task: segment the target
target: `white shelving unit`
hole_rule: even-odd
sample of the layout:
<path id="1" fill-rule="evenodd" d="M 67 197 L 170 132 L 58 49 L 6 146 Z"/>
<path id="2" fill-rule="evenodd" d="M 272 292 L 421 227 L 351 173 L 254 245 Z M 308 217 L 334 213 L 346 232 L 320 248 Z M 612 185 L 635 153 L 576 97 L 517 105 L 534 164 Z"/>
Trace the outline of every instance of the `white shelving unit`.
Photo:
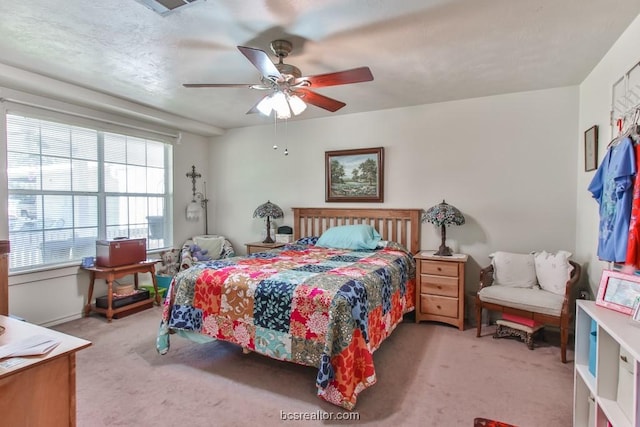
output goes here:
<path id="1" fill-rule="evenodd" d="M 577 300 L 576 314 L 573 426 L 578 427 L 588 426 L 605 427 L 640 427 L 640 323 L 632 321 L 631 317 L 596 305 L 594 301 Z M 592 321 L 595 322 L 596 339 L 595 344 L 595 376 L 589 371 L 589 360 L 590 346 L 595 342 L 591 339 Z"/>

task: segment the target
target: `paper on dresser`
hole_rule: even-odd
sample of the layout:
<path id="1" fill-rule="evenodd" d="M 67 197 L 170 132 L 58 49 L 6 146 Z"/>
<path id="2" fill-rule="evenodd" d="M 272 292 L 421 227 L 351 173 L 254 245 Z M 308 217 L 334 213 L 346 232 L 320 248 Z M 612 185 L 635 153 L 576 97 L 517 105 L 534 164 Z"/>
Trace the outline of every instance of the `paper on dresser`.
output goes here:
<path id="1" fill-rule="evenodd" d="M 35 335 L 13 343 L 0 346 L 0 359 L 19 356 L 32 356 L 43 355 L 49 352 L 60 344 L 60 341 L 45 335 Z"/>

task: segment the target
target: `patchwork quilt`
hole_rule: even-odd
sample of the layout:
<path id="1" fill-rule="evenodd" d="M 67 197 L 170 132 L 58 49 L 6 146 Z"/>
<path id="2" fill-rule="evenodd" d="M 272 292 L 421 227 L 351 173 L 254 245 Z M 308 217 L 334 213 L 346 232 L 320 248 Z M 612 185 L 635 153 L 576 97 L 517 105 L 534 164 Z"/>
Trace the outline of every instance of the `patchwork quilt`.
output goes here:
<path id="1" fill-rule="evenodd" d="M 358 251 L 322 248 L 304 244 L 293 244 L 277 250 L 197 264 L 175 276 L 166 299 L 157 340 L 157 351 L 164 355 L 169 349 L 169 331 L 180 331 L 187 336 L 196 334 L 231 342 L 266 356 L 319 368 L 316 381 L 320 398 L 347 409 L 353 409 L 359 392 L 377 382 L 372 354 L 401 321 L 404 314 L 414 309 L 415 263 L 410 253 L 401 245 L 390 242 L 385 248 L 369 251 Z"/>

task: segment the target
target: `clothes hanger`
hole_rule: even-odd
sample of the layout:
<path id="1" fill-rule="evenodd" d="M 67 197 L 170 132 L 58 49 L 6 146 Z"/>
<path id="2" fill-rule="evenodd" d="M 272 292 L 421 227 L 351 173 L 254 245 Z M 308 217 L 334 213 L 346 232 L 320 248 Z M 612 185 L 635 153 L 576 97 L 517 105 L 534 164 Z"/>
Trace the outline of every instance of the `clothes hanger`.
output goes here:
<path id="1" fill-rule="evenodd" d="M 627 117 L 626 115 L 621 118 L 617 119 L 617 126 L 619 130 L 619 134 L 608 144 L 607 149 L 616 146 L 620 142 L 629 137 L 635 145 L 640 142 L 640 127 L 638 124 L 640 117 L 640 107 L 637 107 L 633 113 L 633 117 L 631 121 L 631 125 L 627 127 L 626 131 L 622 132 L 622 130 L 624 127 L 624 122 Z"/>
<path id="2" fill-rule="evenodd" d="M 624 135 L 627 137 L 631 138 L 632 142 L 636 145 L 640 142 L 640 127 L 638 124 L 640 117 L 640 107 L 637 107 L 634 112 L 633 118 L 631 124 L 627 130 Z"/>
<path id="3" fill-rule="evenodd" d="M 624 123 L 626 116 L 617 119 L 616 122 L 616 126 L 618 129 L 618 135 L 611 140 L 607 146 L 607 149 L 611 148 L 615 146 L 621 141 L 625 138 L 623 133 L 622 130 L 624 126 Z"/>

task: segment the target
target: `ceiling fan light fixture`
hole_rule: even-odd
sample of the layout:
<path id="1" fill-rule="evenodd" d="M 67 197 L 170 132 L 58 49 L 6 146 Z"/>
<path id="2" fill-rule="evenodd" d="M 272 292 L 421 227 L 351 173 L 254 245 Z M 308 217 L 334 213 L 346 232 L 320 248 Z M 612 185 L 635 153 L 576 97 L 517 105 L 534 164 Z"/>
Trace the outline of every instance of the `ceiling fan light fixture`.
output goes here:
<path id="1" fill-rule="evenodd" d="M 257 104 L 256 109 L 262 114 L 266 116 L 269 116 L 273 108 L 272 104 L 273 104 L 272 98 L 271 94 L 270 96 L 266 96 Z"/>
<path id="2" fill-rule="evenodd" d="M 261 114 L 268 116 L 274 111 L 277 119 L 289 119 L 292 115 L 299 115 L 308 108 L 306 104 L 298 95 L 280 90 L 276 90 L 271 94 L 263 98 L 255 107 Z"/>
<path id="3" fill-rule="evenodd" d="M 294 115 L 298 115 L 302 113 L 307 107 L 306 103 L 298 96 L 294 94 L 288 97 L 289 105 Z"/>
<path id="4" fill-rule="evenodd" d="M 271 96 L 272 102 L 272 107 L 276 112 L 277 118 L 282 119 L 287 119 L 291 117 L 291 110 L 288 103 L 286 95 L 281 91 L 277 91 Z"/>

